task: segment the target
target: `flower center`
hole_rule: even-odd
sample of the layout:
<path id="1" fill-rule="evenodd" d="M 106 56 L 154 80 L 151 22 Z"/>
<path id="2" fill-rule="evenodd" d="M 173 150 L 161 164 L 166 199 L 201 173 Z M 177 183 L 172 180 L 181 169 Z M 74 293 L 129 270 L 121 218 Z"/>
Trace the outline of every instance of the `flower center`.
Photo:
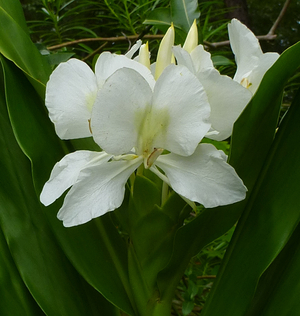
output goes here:
<path id="1" fill-rule="evenodd" d="M 145 167 L 150 167 L 163 150 L 161 147 L 165 144 L 170 118 L 169 114 L 168 109 L 164 108 L 160 109 L 154 109 L 150 107 L 147 112 L 145 110 L 137 112 L 136 117 L 138 136 L 138 148 L 136 148 L 137 154 L 144 157 Z"/>
<path id="2" fill-rule="evenodd" d="M 243 78 L 240 83 L 242 86 L 248 89 L 248 88 L 253 84 L 249 82 L 248 78 Z"/>

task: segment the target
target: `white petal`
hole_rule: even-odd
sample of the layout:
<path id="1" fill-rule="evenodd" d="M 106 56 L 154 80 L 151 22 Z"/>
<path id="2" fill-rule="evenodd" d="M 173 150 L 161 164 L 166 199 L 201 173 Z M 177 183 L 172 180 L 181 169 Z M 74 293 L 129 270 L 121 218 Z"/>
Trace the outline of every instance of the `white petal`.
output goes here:
<path id="1" fill-rule="evenodd" d="M 137 146 L 139 130 L 138 129 L 144 117 L 145 109 L 151 105 L 152 91 L 145 79 L 137 72 L 131 69 L 124 68 L 118 70 L 107 80 L 97 97 L 93 109 L 91 123 L 94 139 L 99 145 L 105 151 L 115 155 L 119 155 L 127 152 Z"/>
<path id="2" fill-rule="evenodd" d="M 236 19 L 233 19 L 228 25 L 230 43 L 232 50 L 235 55 L 236 62 L 238 68 L 234 80 L 241 82 L 242 78 L 254 68 L 257 64 L 259 59 L 263 53 L 260 47 L 259 41 L 251 31 L 246 26 Z"/>
<path id="3" fill-rule="evenodd" d="M 82 170 L 77 181 L 65 197 L 64 203 L 57 216 L 61 220 L 63 221 L 64 226 L 68 227 L 82 224 L 102 215 L 117 208 L 121 205 L 124 198 L 125 184 L 128 179 L 137 167 L 141 164 L 142 158 L 125 161 L 116 161 L 106 162 L 100 165 L 95 165 Z"/>
<path id="4" fill-rule="evenodd" d="M 227 138 L 231 135 L 234 123 L 242 112 L 251 99 L 252 95 L 249 90 L 233 80 L 229 77 L 222 75 L 215 69 L 211 69 L 206 71 L 198 73 L 197 77 L 202 84 L 208 97 L 211 108 L 211 114 L 210 119 L 213 129 L 219 132 L 218 134 L 212 134 L 206 137 L 216 140 L 223 140 Z"/>
<path id="5" fill-rule="evenodd" d="M 180 65 L 184 66 L 188 68 L 190 72 L 196 74 L 196 72 L 193 61 L 190 54 L 185 50 L 178 45 L 173 47 L 173 53 L 177 61 L 177 64 Z"/>
<path id="6" fill-rule="evenodd" d="M 247 190 L 242 181 L 238 176 L 235 171 L 224 159 L 224 154 L 216 149 L 212 144 L 200 144 L 193 155 L 187 157 L 183 157 L 173 154 L 162 155 L 156 160 L 155 164 L 164 171 L 169 180 L 174 191 L 188 199 L 199 203 L 208 208 L 235 203 L 245 198 Z"/>
<path id="7" fill-rule="evenodd" d="M 65 156 L 57 163 L 55 165 L 51 173 L 50 178 L 45 184 L 41 193 L 40 198 L 41 202 L 46 206 L 50 205 L 66 191 L 70 187 L 76 182 L 80 171 L 88 166 L 96 164 L 100 164 L 104 162 L 109 160 L 111 156 L 103 152 L 81 151 L 76 151 Z"/>
<path id="8" fill-rule="evenodd" d="M 257 65 L 250 74 L 248 78 L 250 85 L 248 89 L 252 94 L 254 94 L 259 86 L 261 81 L 263 77 L 267 71 L 276 61 L 279 57 L 279 53 L 264 53 L 259 60 Z"/>
<path id="9" fill-rule="evenodd" d="M 139 40 L 130 48 L 130 50 L 124 55 L 128 58 L 132 59 L 133 55 L 137 52 L 142 44 L 142 42 L 143 41 Z"/>
<path id="10" fill-rule="evenodd" d="M 214 68 L 213 63 L 211 58 L 211 54 L 209 52 L 205 51 L 203 45 L 198 45 L 191 53 L 191 57 L 193 61 L 196 72 L 204 71 L 208 69 Z"/>
<path id="11" fill-rule="evenodd" d="M 102 87 L 106 79 L 112 75 L 116 70 L 124 68 L 128 68 L 133 69 L 138 72 L 144 77 L 151 87 L 155 86 L 155 81 L 153 76 L 148 68 L 140 63 L 134 60 L 130 59 L 123 55 L 112 54 L 109 52 L 103 52 L 99 57 L 96 63 L 95 68 L 95 72 L 99 88 Z"/>
<path id="12" fill-rule="evenodd" d="M 91 135 L 88 120 L 90 119 L 91 111 L 98 90 L 95 75 L 86 63 L 75 59 L 70 59 L 69 61 L 60 64 L 51 75 L 46 87 L 46 105 L 49 111 L 49 115 L 51 120 L 55 126 L 56 132 L 61 139 L 72 139 L 92 136 Z"/>
<path id="13" fill-rule="evenodd" d="M 210 53 L 204 50 L 204 48 L 202 45 L 198 45 L 190 54 L 182 48 L 178 46 L 173 47 L 173 52 L 176 58 L 179 65 L 183 65 L 187 67 L 191 72 L 195 74 L 209 69 L 214 69 L 213 63 L 212 62 Z"/>
<path id="14" fill-rule="evenodd" d="M 163 148 L 177 154 L 186 156 L 193 153 L 198 144 L 210 128 L 210 124 L 208 120 L 210 113 L 210 107 L 204 90 L 198 79 L 184 66 L 169 65 L 165 70 L 160 77 L 155 85 L 151 112 L 156 122 L 156 128 L 157 132 L 153 144 L 155 148 Z"/>

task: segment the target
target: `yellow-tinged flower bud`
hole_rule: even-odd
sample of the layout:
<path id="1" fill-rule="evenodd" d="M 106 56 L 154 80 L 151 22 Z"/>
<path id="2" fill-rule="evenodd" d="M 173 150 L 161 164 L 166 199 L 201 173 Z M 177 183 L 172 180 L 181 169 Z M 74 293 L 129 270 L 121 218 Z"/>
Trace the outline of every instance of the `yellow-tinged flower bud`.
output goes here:
<path id="1" fill-rule="evenodd" d="M 171 26 L 163 38 L 159 47 L 156 63 L 155 74 L 155 80 L 157 80 L 165 68 L 172 63 L 173 56 L 172 52 L 172 48 L 174 44 L 175 34 L 173 23 L 172 22 Z"/>
<path id="2" fill-rule="evenodd" d="M 149 48 L 148 41 L 145 45 L 144 43 L 140 48 L 139 55 L 139 62 L 145 66 L 149 69 L 150 69 L 150 63 L 149 52 Z"/>
<path id="3" fill-rule="evenodd" d="M 190 53 L 197 47 L 198 43 L 198 33 L 196 21 L 195 19 L 187 35 L 183 48 L 184 49 L 189 53 Z"/>

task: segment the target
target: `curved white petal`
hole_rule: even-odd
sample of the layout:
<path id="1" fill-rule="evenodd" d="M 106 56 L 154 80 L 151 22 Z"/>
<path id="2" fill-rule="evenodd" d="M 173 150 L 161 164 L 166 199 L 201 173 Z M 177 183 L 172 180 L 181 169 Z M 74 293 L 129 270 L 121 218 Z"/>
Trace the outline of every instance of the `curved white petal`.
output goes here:
<path id="1" fill-rule="evenodd" d="M 191 57 L 193 61 L 196 72 L 204 71 L 208 69 L 214 68 L 213 61 L 212 63 L 211 55 L 209 52 L 205 51 L 203 45 L 198 45 L 191 53 Z"/>
<path id="2" fill-rule="evenodd" d="M 264 53 L 260 58 L 257 65 L 248 76 L 248 80 L 250 85 L 248 89 L 252 94 L 254 94 L 259 86 L 262 79 L 265 74 L 271 67 L 276 61 L 279 57 L 279 53 Z"/>
<path id="3" fill-rule="evenodd" d="M 136 42 L 125 55 L 128 58 L 132 59 L 133 55 L 137 52 L 142 44 L 142 41 L 141 40 L 137 40 Z"/>
<path id="4" fill-rule="evenodd" d="M 144 78 L 152 88 L 156 84 L 153 76 L 148 68 L 140 63 L 125 56 L 121 55 L 112 54 L 109 52 L 103 52 L 99 57 L 96 63 L 95 68 L 95 73 L 97 78 L 97 82 L 100 89 L 102 87 L 106 79 L 107 79 L 114 73 L 119 69 L 125 68 L 129 68 L 134 70 L 144 77 Z"/>
<path id="5" fill-rule="evenodd" d="M 103 152 L 81 151 L 76 151 L 65 156 L 57 163 L 55 165 L 51 173 L 50 178 L 45 184 L 41 193 L 40 197 L 40 201 L 46 206 L 50 205 L 66 191 L 70 187 L 76 182 L 79 174 L 81 170 L 89 166 L 96 164 L 100 164 L 109 160 L 111 156 Z"/>
<path id="6" fill-rule="evenodd" d="M 63 221 L 64 226 L 68 227 L 82 224 L 102 215 L 117 208 L 121 205 L 124 198 L 125 184 L 128 179 L 134 170 L 141 164 L 142 158 L 139 158 L 127 161 L 117 161 L 105 162 L 100 165 L 96 165 L 86 168 L 81 171 L 77 181 L 73 186 L 66 196 L 62 207 L 57 215 L 58 218 Z"/>
<path id="7" fill-rule="evenodd" d="M 57 135 L 62 139 L 72 139 L 92 136 L 91 135 L 88 120 L 90 119 L 91 111 L 98 90 L 95 75 L 86 63 L 76 59 L 71 59 L 68 61 L 60 64 L 52 73 L 46 87 L 46 106 L 49 111 L 50 120 L 54 123 Z"/>
<path id="8" fill-rule="evenodd" d="M 230 43 L 233 53 L 234 53 L 237 65 L 237 71 L 235 75 L 234 80 L 241 82 L 242 78 L 254 68 L 257 64 L 259 59 L 263 53 L 260 47 L 259 41 L 253 33 L 246 26 L 236 19 L 234 19 L 228 24 L 228 28 Z"/>
<path id="9" fill-rule="evenodd" d="M 211 114 L 210 119 L 212 126 L 212 128 L 218 132 L 218 134 L 212 134 L 205 136 L 218 141 L 226 139 L 231 135 L 234 123 L 242 112 L 251 99 L 252 95 L 250 91 L 229 77 L 222 75 L 215 69 L 211 69 L 206 71 L 198 73 L 197 76 L 204 88 L 208 98 L 211 108 Z"/>
<path id="10" fill-rule="evenodd" d="M 118 155 L 125 153 L 137 146 L 139 134 L 139 128 L 144 117 L 146 108 L 151 105 L 152 91 L 145 79 L 137 72 L 131 69 L 124 68 L 116 71 L 106 82 L 103 87 L 99 92 L 94 105 L 92 113 L 91 125 L 94 139 L 100 147 L 111 154 Z"/>
<path id="11" fill-rule="evenodd" d="M 184 49 L 178 45 L 173 47 L 173 53 L 177 61 L 177 64 L 180 65 L 187 67 L 191 73 L 196 74 L 196 72 L 193 61 L 190 54 Z"/>
<path id="12" fill-rule="evenodd" d="M 193 153 L 198 144 L 210 128 L 209 118 L 210 112 L 210 106 L 208 102 L 206 94 L 200 82 L 186 67 L 177 65 L 171 65 L 166 68 L 157 81 L 154 90 L 151 113 L 153 121 L 157 123 L 152 125 L 155 133 L 152 130 L 153 140 L 153 146 L 157 148 L 163 148 L 180 155 L 186 156 Z"/>
<path id="13" fill-rule="evenodd" d="M 164 171 L 169 180 L 172 187 L 176 192 L 186 198 L 199 203 L 208 208 L 235 203 L 244 199 L 247 190 L 242 181 L 238 176 L 235 171 L 224 159 L 224 154 L 216 149 L 212 144 L 200 144 L 197 148 L 194 154 L 188 157 L 183 157 L 173 154 L 162 155 L 156 160 L 155 164 Z"/>
<path id="14" fill-rule="evenodd" d="M 204 50 L 204 48 L 202 45 L 198 45 L 190 54 L 185 50 L 179 46 L 177 46 L 173 47 L 173 52 L 178 64 L 181 65 L 186 66 L 191 72 L 195 74 L 210 69 L 214 69 L 213 62 L 212 62 L 210 53 Z"/>

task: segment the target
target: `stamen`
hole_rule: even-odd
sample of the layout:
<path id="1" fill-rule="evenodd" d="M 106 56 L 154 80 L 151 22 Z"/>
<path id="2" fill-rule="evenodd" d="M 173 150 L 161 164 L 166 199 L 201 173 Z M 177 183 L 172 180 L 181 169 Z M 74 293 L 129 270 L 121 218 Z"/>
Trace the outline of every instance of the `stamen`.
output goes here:
<path id="1" fill-rule="evenodd" d="M 94 134 L 92 132 L 91 123 L 91 119 L 88 119 L 89 129 L 91 134 Z"/>
<path id="2" fill-rule="evenodd" d="M 162 148 L 154 148 L 153 152 L 147 157 L 147 160 L 145 160 L 145 169 L 149 169 L 160 155 L 161 155 L 164 149 Z"/>
<path id="3" fill-rule="evenodd" d="M 243 78 L 240 83 L 242 86 L 248 89 L 248 88 L 253 84 L 249 82 L 248 78 Z"/>

